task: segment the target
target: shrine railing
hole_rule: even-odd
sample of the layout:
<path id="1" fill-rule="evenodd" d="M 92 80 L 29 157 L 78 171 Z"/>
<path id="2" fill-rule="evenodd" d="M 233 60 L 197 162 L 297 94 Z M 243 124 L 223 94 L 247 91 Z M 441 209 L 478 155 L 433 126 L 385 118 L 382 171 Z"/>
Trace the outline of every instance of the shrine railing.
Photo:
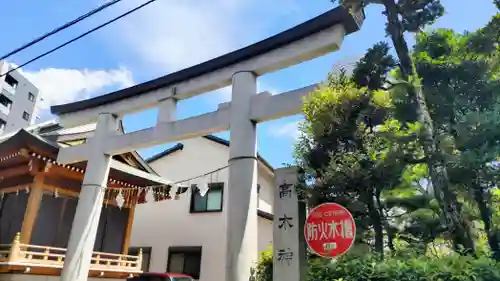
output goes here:
<path id="1" fill-rule="evenodd" d="M 66 248 L 61 248 L 32 245 L 20 243 L 20 236 L 19 232 L 15 237 L 12 244 L 0 244 L 0 265 L 7 265 L 37 267 L 49 267 L 62 268 L 66 253 Z M 137 256 L 98 252 L 93 253 L 91 260 L 90 270 L 93 271 L 109 272 L 140 273 L 142 262 L 142 251 L 141 249 L 138 256 Z"/>

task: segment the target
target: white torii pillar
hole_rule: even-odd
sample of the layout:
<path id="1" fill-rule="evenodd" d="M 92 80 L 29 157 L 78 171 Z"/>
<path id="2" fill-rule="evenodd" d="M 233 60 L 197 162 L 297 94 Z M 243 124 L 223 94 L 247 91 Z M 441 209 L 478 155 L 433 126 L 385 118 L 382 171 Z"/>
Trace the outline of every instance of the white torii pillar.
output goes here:
<path id="1" fill-rule="evenodd" d="M 116 116 L 107 113 L 99 115 L 95 132 L 93 137 L 88 140 L 89 145 L 88 158 L 86 169 L 72 226 L 65 259 L 61 275 L 61 281 L 87 281 L 91 259 L 96 238 L 97 231 L 107 183 L 112 156 L 102 153 L 101 146 L 109 137 L 118 134 L 119 122 Z"/>
<path id="2" fill-rule="evenodd" d="M 250 270 L 258 257 L 257 232 L 258 222 L 256 214 L 257 210 L 257 151 L 256 124 L 250 118 L 252 97 L 256 95 L 257 85 L 256 76 L 251 72 L 236 72 L 232 78 L 232 97 L 230 111 L 230 140 L 228 193 L 226 216 L 226 264 L 225 281 L 237 281 L 249 280 L 251 274 Z"/>

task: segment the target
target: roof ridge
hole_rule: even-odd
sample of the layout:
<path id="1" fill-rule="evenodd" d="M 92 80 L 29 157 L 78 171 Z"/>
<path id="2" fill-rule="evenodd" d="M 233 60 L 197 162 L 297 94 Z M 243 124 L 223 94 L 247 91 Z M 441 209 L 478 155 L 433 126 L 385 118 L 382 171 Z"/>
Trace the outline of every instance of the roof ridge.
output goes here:
<path id="1" fill-rule="evenodd" d="M 156 154 L 152 156 L 147 158 L 146 161 L 148 163 L 155 161 L 161 158 L 169 155 L 177 151 L 182 150 L 183 150 L 184 146 L 182 143 L 177 143 L 177 144 Z M 220 137 L 213 135 L 206 135 L 201 137 L 204 138 L 213 142 L 229 147 L 230 145 L 230 141 Z M 257 157 L 259 161 L 272 171 L 274 171 L 274 169 L 272 165 L 266 160 L 257 152 Z"/>

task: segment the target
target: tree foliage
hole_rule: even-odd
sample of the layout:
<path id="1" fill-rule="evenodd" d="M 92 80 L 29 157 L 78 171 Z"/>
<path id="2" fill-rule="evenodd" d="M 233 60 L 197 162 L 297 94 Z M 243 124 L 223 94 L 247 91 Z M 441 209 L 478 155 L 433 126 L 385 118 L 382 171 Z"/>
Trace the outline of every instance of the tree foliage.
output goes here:
<path id="1" fill-rule="evenodd" d="M 443 152 L 439 144 L 439 140 L 434 129 L 434 122 L 428 109 L 427 100 L 420 83 L 420 78 L 416 70 L 415 62 L 411 54 L 404 36 L 405 32 L 418 32 L 425 26 L 432 23 L 444 13 L 444 8 L 439 0 L 339 0 L 338 2 L 352 11 L 371 4 L 378 4 L 384 7 L 384 14 L 387 18 L 386 31 L 392 42 L 399 61 L 398 65 L 400 85 L 399 90 L 405 94 L 409 105 L 404 109 L 412 115 L 414 119 L 420 123 L 419 138 L 425 155 L 430 178 L 432 182 L 434 191 L 437 195 L 436 199 L 440 201 L 443 217 L 450 232 L 456 234 L 455 243 L 470 253 L 474 252 L 474 244 L 469 229 L 461 215 L 461 206 L 453 192 L 446 167 L 442 157 Z"/>
<path id="2" fill-rule="evenodd" d="M 498 231 L 492 220 L 491 199 L 491 190 L 495 188 L 499 170 L 492 163 L 497 160 L 500 153 L 499 147 L 500 108 L 499 97 L 500 89 L 498 61 L 498 31 L 491 28 L 497 24 L 497 16 L 487 26 L 474 33 L 461 35 L 449 30 L 440 30 L 422 34 L 418 37 L 415 51 L 416 63 L 429 106 L 431 117 L 435 122 L 436 130 L 441 137 L 443 149 L 446 153 L 447 167 L 451 182 L 457 191 L 462 193 L 465 199 L 473 200 L 479 209 L 478 215 L 483 222 L 490 246 L 496 259 L 500 259 L 500 249 Z"/>
<path id="3" fill-rule="evenodd" d="M 395 33 L 391 33 L 398 60 L 392 57 L 389 45 L 383 42 L 374 45 L 356 65 L 351 77 L 343 72 L 329 75 L 327 79 L 305 102 L 304 110 L 305 120 L 301 127 L 302 136 L 296 146 L 295 157 L 305 176 L 304 188 L 312 205 L 328 202 L 337 202 L 347 207 L 354 215 L 357 225 L 357 245 L 368 245 L 377 259 L 417 255 L 424 257 L 441 257 L 454 251 L 461 254 L 473 254 L 473 258 L 486 255 L 500 261 L 500 193 L 497 188 L 500 174 L 500 57 L 500 16 L 496 15 L 485 27 L 473 32 L 459 34 L 450 30 L 442 29 L 419 33 L 414 47 L 408 54 L 412 69 L 408 71 L 403 65 L 400 41 L 394 39 Z M 396 5 L 407 5 L 405 9 L 420 7 L 420 11 L 400 17 L 405 30 L 412 31 L 404 23 L 404 18 L 420 18 L 422 23 L 432 21 L 443 12 L 438 1 L 398 1 Z M 369 2 L 387 5 L 390 1 L 381 0 Z M 343 1 L 352 4 L 357 1 Z"/>
<path id="4" fill-rule="evenodd" d="M 428 219 L 418 215 L 417 209 L 429 205 L 430 200 L 418 200 L 417 196 L 425 197 L 428 193 L 414 190 L 412 175 L 425 161 L 424 153 L 418 141 L 418 132 L 421 126 L 417 123 L 402 123 L 392 117 L 393 104 L 389 92 L 383 89 L 387 73 L 395 64 L 386 44 L 380 43 L 369 50 L 357 65 L 352 78 L 343 75 L 329 76 L 326 83 L 311 95 L 304 108 L 305 123 L 302 128 L 303 134 L 297 146 L 297 160 L 311 180 L 315 180 L 314 189 L 307 189 L 311 195 L 313 205 L 325 202 L 336 202 L 345 206 L 353 212 L 357 225 L 359 243 L 372 243 L 364 237 L 370 237 L 370 231 L 374 232 L 374 248 L 378 255 L 384 256 L 384 232 L 389 233 L 389 246 L 393 247 L 391 242 L 397 234 L 413 233 L 424 241 L 428 241 L 432 236 L 428 230 L 409 226 L 398 230 L 398 222 L 386 214 L 397 209 L 406 210 L 407 216 L 397 215 L 402 219 L 413 222 Z M 395 190 L 407 192 L 411 198 L 397 197 Z M 403 205 L 412 200 L 420 204 L 418 208 Z M 382 198 L 384 193 L 392 194 L 386 203 Z"/>

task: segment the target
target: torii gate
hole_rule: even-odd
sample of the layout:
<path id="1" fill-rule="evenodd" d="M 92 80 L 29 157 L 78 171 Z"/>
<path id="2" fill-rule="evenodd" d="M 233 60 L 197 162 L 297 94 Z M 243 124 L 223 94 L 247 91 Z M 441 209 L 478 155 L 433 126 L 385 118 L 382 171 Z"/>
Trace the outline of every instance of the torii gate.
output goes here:
<path id="1" fill-rule="evenodd" d="M 64 164 L 88 161 L 81 192 L 71 232 L 61 280 L 66 281 L 87 281 L 90 262 L 109 171 L 111 156 L 118 154 L 165 143 L 197 137 L 230 129 L 230 159 L 227 208 L 224 212 L 226 216 L 226 264 L 225 281 L 247 281 L 251 276 L 251 268 L 257 257 L 256 233 L 257 229 L 256 204 L 257 192 L 256 123 L 300 113 L 304 98 L 316 85 L 272 96 L 269 92 L 257 94 L 256 81 L 258 76 L 294 65 L 339 50 L 345 35 L 358 31 L 364 19 L 363 10 L 349 11 L 342 7 L 338 7 L 317 17 L 274 36 L 244 48 L 189 68 L 116 92 L 82 101 L 51 107 L 51 112 L 59 116 L 61 125 L 68 127 L 98 122 L 94 136 L 85 144 L 60 149 L 57 161 Z M 232 101 L 219 105 L 217 111 L 181 120 L 175 120 L 176 101 L 188 98 L 218 89 L 232 84 Z M 118 122 L 124 115 L 159 106 L 158 122 L 154 127 L 122 135 L 117 134 Z"/>

